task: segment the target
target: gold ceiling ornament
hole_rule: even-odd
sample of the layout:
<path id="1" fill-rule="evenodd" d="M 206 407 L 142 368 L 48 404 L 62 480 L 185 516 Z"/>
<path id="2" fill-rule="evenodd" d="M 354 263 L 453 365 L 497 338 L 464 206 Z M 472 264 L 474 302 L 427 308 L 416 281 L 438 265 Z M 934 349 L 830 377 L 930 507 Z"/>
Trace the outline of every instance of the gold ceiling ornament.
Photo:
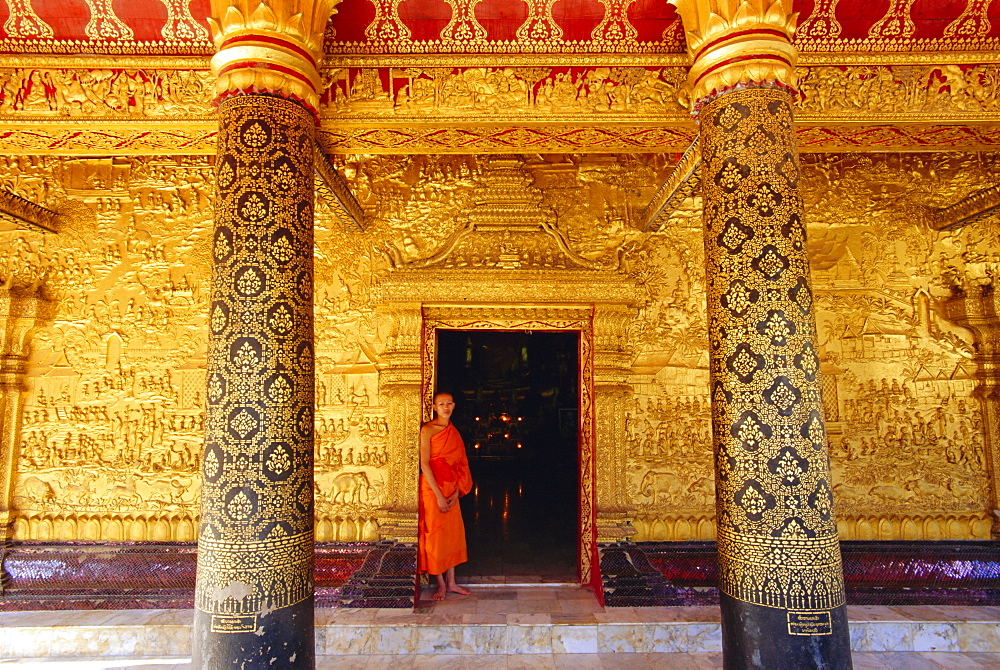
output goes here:
<path id="1" fill-rule="evenodd" d="M 676 7 L 684 25 L 689 53 L 693 60 L 688 80 L 696 112 L 707 97 L 742 84 L 767 83 L 795 88 L 797 51 L 791 42 L 798 16 L 792 9 L 792 0 L 667 0 Z"/>
<path id="2" fill-rule="evenodd" d="M 212 15 L 209 21 L 217 52 L 211 61 L 213 72 L 217 75 L 216 92 L 218 97 L 247 92 L 273 93 L 302 102 L 312 110 L 317 110 L 322 81 L 317 68 L 323 57 L 323 36 L 328 22 L 340 0 L 294 0 L 287 2 L 255 2 L 251 0 L 212 0 Z"/>

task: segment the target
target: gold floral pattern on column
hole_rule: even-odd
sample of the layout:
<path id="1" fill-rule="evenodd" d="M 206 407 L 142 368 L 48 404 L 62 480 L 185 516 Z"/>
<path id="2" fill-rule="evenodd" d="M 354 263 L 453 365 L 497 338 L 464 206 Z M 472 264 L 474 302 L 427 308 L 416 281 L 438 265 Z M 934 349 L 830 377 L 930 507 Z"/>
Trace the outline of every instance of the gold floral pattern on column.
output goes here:
<path id="1" fill-rule="evenodd" d="M 259 614 L 292 605 L 312 596 L 313 498 L 313 408 L 314 396 L 312 292 L 313 286 L 313 118 L 301 105 L 269 96 L 238 96 L 222 102 L 217 173 L 216 221 L 213 250 L 214 273 L 209 325 L 211 333 L 207 379 L 206 439 L 196 607 L 213 615 L 214 632 L 254 630 Z M 241 598 L 232 598 L 234 588 L 241 591 Z"/>
<path id="2" fill-rule="evenodd" d="M 827 610 L 842 605 L 844 597 L 837 529 L 834 518 L 827 442 L 820 391 L 819 365 L 801 201 L 798 194 L 799 166 L 792 128 L 792 100 L 789 92 L 772 88 L 749 88 L 711 101 L 701 112 L 706 263 L 714 436 L 716 447 L 718 533 L 721 590 L 739 600 L 784 609 Z"/>

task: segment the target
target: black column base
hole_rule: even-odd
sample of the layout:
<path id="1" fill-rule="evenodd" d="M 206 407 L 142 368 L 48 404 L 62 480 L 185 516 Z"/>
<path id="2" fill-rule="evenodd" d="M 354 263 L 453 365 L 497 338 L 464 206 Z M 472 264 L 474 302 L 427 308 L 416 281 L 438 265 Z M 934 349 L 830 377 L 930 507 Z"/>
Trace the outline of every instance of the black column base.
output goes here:
<path id="1" fill-rule="evenodd" d="M 223 628 L 239 629 L 248 627 L 246 617 L 219 617 L 196 609 L 194 627 L 195 633 L 193 667 L 202 670 L 220 670 L 234 668 L 249 670 L 281 668 L 285 670 L 312 670 L 315 666 L 314 613 L 313 596 L 300 603 L 259 615 L 256 622 L 256 630 L 239 630 L 235 632 L 215 632 Z"/>
<path id="2" fill-rule="evenodd" d="M 770 670 L 851 670 L 852 665 L 847 614 L 844 605 L 829 611 L 829 617 L 766 607 L 737 600 L 725 594 L 720 594 L 724 663 L 725 670 L 763 669 Z M 829 630 L 830 634 L 791 634 L 790 629 L 802 633 Z"/>

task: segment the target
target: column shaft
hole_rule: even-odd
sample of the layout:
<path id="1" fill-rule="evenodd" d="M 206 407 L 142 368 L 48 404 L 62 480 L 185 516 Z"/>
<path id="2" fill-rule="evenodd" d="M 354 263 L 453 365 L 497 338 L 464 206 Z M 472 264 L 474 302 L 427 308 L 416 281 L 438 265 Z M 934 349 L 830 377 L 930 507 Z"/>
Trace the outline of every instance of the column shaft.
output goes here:
<path id="1" fill-rule="evenodd" d="M 751 86 L 713 98 L 700 110 L 704 195 L 704 225 L 707 271 L 710 361 L 717 482 L 717 517 L 725 660 L 726 668 L 849 668 L 851 664 L 840 552 L 833 507 L 828 451 L 820 393 L 819 366 L 801 202 L 798 194 L 799 166 L 793 131 L 791 94 L 784 88 Z"/>
<path id="2" fill-rule="evenodd" d="M 296 102 L 265 95 L 240 95 L 221 102 L 213 247 L 214 271 L 209 321 L 210 339 L 202 500 L 196 596 L 194 664 L 198 668 L 251 667 L 312 668 L 314 663 L 313 604 L 313 441 L 314 365 L 312 300 L 313 284 L 313 152 L 315 128 L 312 113 Z"/>

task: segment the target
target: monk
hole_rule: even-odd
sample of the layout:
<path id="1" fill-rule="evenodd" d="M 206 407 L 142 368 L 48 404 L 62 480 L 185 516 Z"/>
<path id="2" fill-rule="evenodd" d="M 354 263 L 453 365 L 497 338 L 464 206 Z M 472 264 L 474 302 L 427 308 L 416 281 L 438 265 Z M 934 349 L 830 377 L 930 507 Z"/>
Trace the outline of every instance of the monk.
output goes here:
<path id="1" fill-rule="evenodd" d="M 455 565 L 468 561 L 463 519 L 457 499 L 471 490 L 472 481 L 463 440 L 450 420 L 455 407 L 453 396 L 447 393 L 437 393 L 433 400 L 434 418 L 423 425 L 420 431 L 420 511 L 418 554 L 418 572 L 437 575 L 438 590 L 431 596 L 433 600 L 442 601 L 448 592 L 469 596 L 471 592 L 457 584 L 455 578 Z"/>

